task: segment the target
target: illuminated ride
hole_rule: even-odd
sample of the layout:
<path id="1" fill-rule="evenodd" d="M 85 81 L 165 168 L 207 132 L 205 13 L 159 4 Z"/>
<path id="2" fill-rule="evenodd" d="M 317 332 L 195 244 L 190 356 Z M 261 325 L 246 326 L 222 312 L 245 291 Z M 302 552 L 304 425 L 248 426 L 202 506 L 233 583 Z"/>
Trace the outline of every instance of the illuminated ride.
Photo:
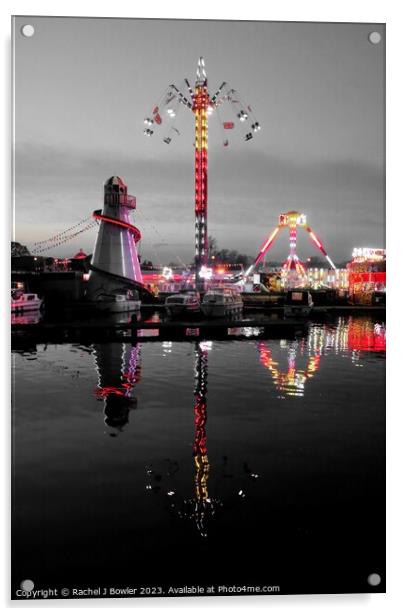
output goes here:
<path id="1" fill-rule="evenodd" d="M 99 228 L 90 267 L 90 272 L 86 294 L 87 300 L 96 303 L 99 308 L 107 307 L 112 311 L 138 309 L 138 297 L 136 298 L 134 292 L 138 293 L 140 297 L 153 301 L 153 296 L 144 285 L 137 252 L 137 245 L 141 238 L 140 230 L 130 222 L 129 215 L 136 207 L 136 198 L 127 194 L 127 186 L 119 176 L 113 176 L 104 185 L 104 209 L 93 211 L 93 217 L 99 224 Z"/>
<path id="2" fill-rule="evenodd" d="M 252 264 L 246 271 L 244 275 L 245 277 L 249 276 L 271 248 L 281 232 L 287 228 L 289 231 L 289 242 L 290 250 L 289 255 L 283 264 L 282 271 L 285 278 L 289 273 L 294 272 L 303 279 L 306 275 L 306 270 L 296 253 L 297 233 L 298 229 L 305 229 L 314 245 L 319 249 L 333 269 L 337 269 L 335 265 L 328 255 L 321 241 L 313 231 L 311 227 L 307 225 L 306 215 L 295 211 L 290 211 L 279 216 L 279 223 L 263 244 L 256 258 Z"/>
<path id="3" fill-rule="evenodd" d="M 184 79 L 183 84 L 178 88 L 173 84 L 169 85 L 159 101 L 154 107 L 151 115 L 144 120 L 145 125 L 144 134 L 150 138 L 157 128 L 166 122 L 167 126 L 163 140 L 166 144 L 170 144 L 180 133 L 176 126 L 179 110 L 183 106 L 193 112 L 195 117 L 195 262 L 195 281 L 197 289 L 203 289 L 206 277 L 201 274 L 208 268 L 207 200 L 208 194 L 208 116 L 216 111 L 224 134 L 223 143 L 224 147 L 229 146 L 229 140 L 226 135 L 235 128 L 235 122 L 231 121 L 220 122 L 219 107 L 225 102 L 231 103 L 237 121 L 245 126 L 244 141 L 250 141 L 261 128 L 250 106 L 243 103 L 238 92 L 229 86 L 226 82 L 222 83 L 214 95 L 210 97 L 204 60 L 201 56 L 198 61 L 194 90 L 188 80 Z"/>

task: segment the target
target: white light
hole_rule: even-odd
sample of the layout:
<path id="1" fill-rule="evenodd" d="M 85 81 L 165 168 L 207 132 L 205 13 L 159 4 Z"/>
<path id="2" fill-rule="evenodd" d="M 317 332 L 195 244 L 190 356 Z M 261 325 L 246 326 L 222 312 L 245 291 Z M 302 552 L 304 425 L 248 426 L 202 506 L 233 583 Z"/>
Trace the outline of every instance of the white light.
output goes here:
<path id="1" fill-rule="evenodd" d="M 212 268 L 209 268 L 205 266 L 202 266 L 199 272 L 200 277 L 208 280 L 212 278 L 213 272 Z"/>
<path id="2" fill-rule="evenodd" d="M 328 255 L 326 255 L 326 258 L 329 263 L 334 270 L 336 270 L 337 269 L 335 265 Z"/>
<path id="3" fill-rule="evenodd" d="M 173 273 L 172 269 L 168 267 L 164 267 L 162 272 L 162 276 L 167 280 L 171 279 L 173 275 Z"/>
<path id="4" fill-rule="evenodd" d="M 207 115 L 211 115 L 213 112 L 213 108 L 212 106 L 208 106 L 207 109 Z"/>
<path id="5" fill-rule="evenodd" d="M 202 351 L 208 351 L 212 350 L 213 344 L 213 342 L 211 341 L 202 341 L 199 346 Z"/>

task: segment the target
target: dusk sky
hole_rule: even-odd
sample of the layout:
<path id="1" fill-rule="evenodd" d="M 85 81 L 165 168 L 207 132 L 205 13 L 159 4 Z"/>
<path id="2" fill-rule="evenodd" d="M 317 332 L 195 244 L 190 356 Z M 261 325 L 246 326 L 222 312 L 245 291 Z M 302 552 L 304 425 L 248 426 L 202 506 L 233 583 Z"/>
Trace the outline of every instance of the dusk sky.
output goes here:
<path id="1" fill-rule="evenodd" d="M 223 131 L 216 116 L 210 117 L 208 231 L 221 246 L 254 256 L 283 211 L 301 210 L 335 261 L 348 259 L 354 246 L 384 246 L 384 25 L 360 24 L 188 21 L 19 17 L 15 19 L 16 139 L 16 186 L 15 239 L 28 246 L 61 232 L 102 206 L 104 180 L 113 175 L 121 175 L 136 198 L 138 212 L 133 218 L 143 235 L 141 255 L 154 261 L 191 260 L 194 254 L 193 115 L 183 107 L 176 125 L 181 134 L 169 146 L 162 142 L 163 130 L 149 139 L 143 135 L 144 121 L 169 83 L 179 86 L 185 76 L 194 84 L 198 56 L 204 56 L 210 91 L 214 93 L 223 80 L 228 82 L 252 108 L 263 129 L 249 143 L 243 140 L 244 129 L 237 128 L 228 148 L 222 147 Z M 53 256 L 71 256 L 81 247 L 92 253 L 96 233 L 96 228 L 49 252 Z M 288 243 L 282 236 L 271 253 L 273 260 L 287 257 Z M 317 252 L 301 234 L 297 252 L 302 259 Z M 227 102 L 220 109 L 221 121 L 237 120 Z M 26 22 L 35 25 L 34 37 L 24 39 L 19 30 Z M 373 31 L 381 32 L 383 39 L 377 46 L 370 43 L 367 35 Z"/>

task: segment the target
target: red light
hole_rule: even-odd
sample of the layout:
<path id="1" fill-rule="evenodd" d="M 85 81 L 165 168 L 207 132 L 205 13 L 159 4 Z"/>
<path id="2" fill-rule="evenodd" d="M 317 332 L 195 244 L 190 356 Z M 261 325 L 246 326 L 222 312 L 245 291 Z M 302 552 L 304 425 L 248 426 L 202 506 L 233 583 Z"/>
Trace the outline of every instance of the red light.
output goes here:
<path id="1" fill-rule="evenodd" d="M 93 217 L 96 219 L 128 229 L 133 234 L 134 240 L 137 244 L 141 239 L 141 233 L 138 228 L 132 225 L 121 220 L 105 216 L 101 214 L 101 210 L 98 210 L 93 213 Z"/>

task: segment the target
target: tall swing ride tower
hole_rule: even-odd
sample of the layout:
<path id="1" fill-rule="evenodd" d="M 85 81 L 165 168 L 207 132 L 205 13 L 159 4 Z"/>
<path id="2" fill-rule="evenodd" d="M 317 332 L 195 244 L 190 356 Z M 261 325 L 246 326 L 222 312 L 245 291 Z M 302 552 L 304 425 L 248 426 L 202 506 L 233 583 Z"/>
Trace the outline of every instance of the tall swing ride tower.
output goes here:
<path id="1" fill-rule="evenodd" d="M 260 125 L 256 120 L 250 106 L 243 103 L 238 92 L 229 86 L 227 82 L 223 82 L 212 97 L 209 93 L 204 59 L 200 57 L 198 61 L 194 90 L 187 79 L 185 79 L 180 89 L 173 84 L 169 85 L 158 103 L 154 106 L 151 116 L 144 120 L 146 127 L 143 133 L 150 138 L 159 126 L 166 122 L 167 128 L 163 141 L 169 145 L 173 139 L 180 134 L 176 126 L 178 110 L 183 106 L 192 111 L 195 117 L 195 139 L 194 143 L 195 151 L 195 197 L 194 201 L 195 211 L 195 283 L 197 288 L 202 288 L 207 273 L 208 263 L 208 243 L 207 220 L 208 190 L 208 116 L 216 111 L 223 133 L 223 144 L 226 148 L 229 144 L 226 131 L 234 130 L 237 121 L 245 126 L 244 140 L 248 141 L 252 139 L 255 132 L 260 131 Z M 219 107 L 225 102 L 229 102 L 235 114 L 235 121 L 226 121 L 222 122 L 219 113 Z"/>

